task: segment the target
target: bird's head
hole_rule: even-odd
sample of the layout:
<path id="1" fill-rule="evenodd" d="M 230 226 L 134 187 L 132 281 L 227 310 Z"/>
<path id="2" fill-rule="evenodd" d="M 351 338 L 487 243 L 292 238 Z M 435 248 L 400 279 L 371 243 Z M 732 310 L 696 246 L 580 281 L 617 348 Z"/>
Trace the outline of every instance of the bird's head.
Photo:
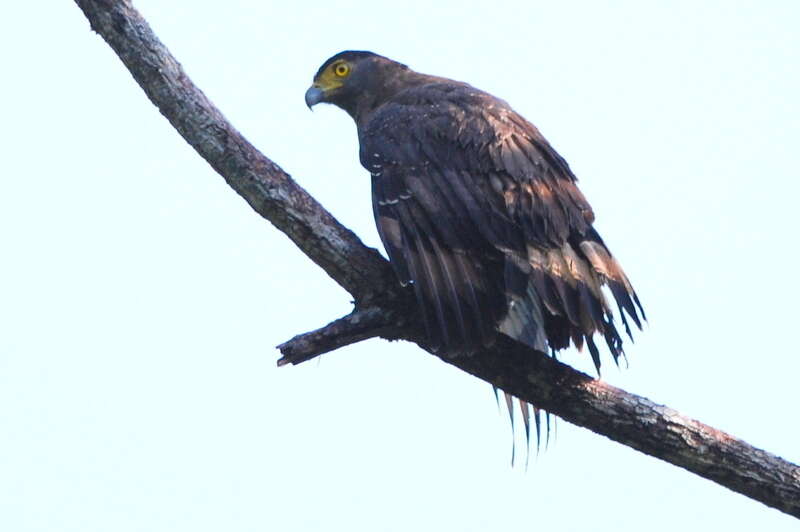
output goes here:
<path id="1" fill-rule="evenodd" d="M 406 85 L 410 74 L 414 74 L 407 66 L 371 52 L 361 51 L 343 51 L 325 61 L 314 76 L 312 86 L 305 92 L 305 101 L 309 108 L 319 103 L 330 103 L 342 108 L 358 121 L 361 116 L 373 109 Z"/>

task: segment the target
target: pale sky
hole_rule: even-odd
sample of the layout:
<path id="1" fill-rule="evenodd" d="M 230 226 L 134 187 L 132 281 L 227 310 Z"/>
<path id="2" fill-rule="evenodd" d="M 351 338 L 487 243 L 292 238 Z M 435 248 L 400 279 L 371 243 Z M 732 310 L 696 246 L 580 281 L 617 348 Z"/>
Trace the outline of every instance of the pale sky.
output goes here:
<path id="1" fill-rule="evenodd" d="M 276 368 L 276 344 L 349 312 L 351 298 L 233 192 L 166 122 L 72 2 L 16 2 L 4 11 L 3 160 L 0 199 L 0 531 L 419 531 L 545 530 L 552 531 L 797 530 L 799 521 L 680 469 L 562 421 L 555 441 L 525 468 L 510 466 L 511 430 L 489 386 L 409 344 L 374 340 L 350 346 L 298 367 Z M 632 278 L 651 322 L 627 350 L 630 367 L 617 370 L 606 356 L 604 379 L 800 463 L 797 395 L 800 355 L 797 345 L 797 209 L 800 126 L 800 15 L 798 2 L 334 2 L 277 7 L 268 2 L 140 1 L 134 2 L 196 83 L 242 132 L 370 245 L 379 246 L 370 208 L 368 175 L 358 163 L 355 129 L 346 113 L 326 105 L 309 112 L 302 97 L 320 63 L 342 49 L 370 49 L 422 71 L 459 79 L 496 94 L 537 125 L 575 171 L 597 215 L 596 226 Z M 583 370 L 592 369 L 588 354 L 569 351 L 559 358 Z"/>

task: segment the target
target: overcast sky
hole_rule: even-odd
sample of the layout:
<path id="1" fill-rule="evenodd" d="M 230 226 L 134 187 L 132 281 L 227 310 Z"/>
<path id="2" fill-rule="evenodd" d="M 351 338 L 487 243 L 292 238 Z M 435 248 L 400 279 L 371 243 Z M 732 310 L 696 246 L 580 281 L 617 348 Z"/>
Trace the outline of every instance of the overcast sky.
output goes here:
<path id="1" fill-rule="evenodd" d="M 507 417 L 497 409 L 490 386 L 407 344 L 373 340 L 345 348 L 301 366 L 277 369 L 275 344 L 348 313 L 351 299 L 279 232 L 255 214 L 172 129 L 72 2 L 16 2 L 4 11 L 2 170 L 0 202 L 0 531 L 527 530 L 570 531 L 797 530 L 797 520 L 684 471 L 562 421 L 551 447 L 525 468 L 510 465 L 512 438 Z M 302 97 L 321 61 L 343 49 L 371 49 L 426 72 L 464 80 L 503 98 L 535 124 L 570 163 L 597 215 L 596 227 L 631 276 L 651 322 L 627 350 L 631 367 L 617 370 L 606 356 L 605 380 L 664 404 L 797 463 L 800 459 L 797 407 L 798 351 L 797 217 L 800 126 L 798 2 L 365 2 L 289 3 L 138 0 L 135 4 L 199 86 L 252 142 L 287 171 L 369 245 L 379 245 L 371 214 L 368 174 L 358 165 L 356 131 L 348 115 L 327 105 L 308 112 Z M 560 358 L 584 371 L 592 368 L 587 354 L 570 351 Z"/>

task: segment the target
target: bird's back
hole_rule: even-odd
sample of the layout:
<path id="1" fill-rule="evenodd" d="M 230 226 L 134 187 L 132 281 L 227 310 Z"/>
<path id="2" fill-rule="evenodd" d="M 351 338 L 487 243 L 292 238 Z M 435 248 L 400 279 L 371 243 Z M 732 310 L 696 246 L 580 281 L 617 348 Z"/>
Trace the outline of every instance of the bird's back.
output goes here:
<path id="1" fill-rule="evenodd" d="M 592 225 L 595 217 L 567 164 L 533 126 L 501 100 L 466 84 L 428 76 L 379 105 L 359 127 L 362 164 L 372 173 L 374 213 L 381 237 L 400 280 L 414 285 L 433 343 L 454 352 L 470 352 L 492 341 L 497 330 L 542 351 L 567 347 L 571 340 L 579 347 L 587 344 L 598 367 L 600 358 L 592 336 L 601 333 L 615 359 L 622 353 L 622 343 L 601 285 L 608 285 L 627 330 L 626 312 L 638 326 L 643 313 L 629 281 Z"/>

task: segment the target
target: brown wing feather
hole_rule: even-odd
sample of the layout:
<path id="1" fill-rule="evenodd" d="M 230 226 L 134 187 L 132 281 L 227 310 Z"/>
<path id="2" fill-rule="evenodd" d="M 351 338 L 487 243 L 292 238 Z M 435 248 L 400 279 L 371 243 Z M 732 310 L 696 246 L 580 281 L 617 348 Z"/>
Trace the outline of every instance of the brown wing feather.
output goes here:
<path id="1" fill-rule="evenodd" d="M 630 282 L 593 227 L 594 215 L 567 164 L 532 125 L 499 100 L 464 84 L 439 81 L 404 91 L 378 109 L 359 131 L 362 163 L 373 172 L 374 210 L 382 239 L 401 280 L 412 281 L 439 344 L 462 351 L 490 341 L 495 328 L 538 349 L 562 349 L 572 341 L 578 347 L 586 344 L 599 368 L 599 354 L 593 339 L 595 332 L 603 336 L 615 359 L 622 354 L 622 343 L 601 286 L 608 286 L 619 308 L 624 325 L 630 334 L 625 314 L 639 327 L 645 316 Z"/>

